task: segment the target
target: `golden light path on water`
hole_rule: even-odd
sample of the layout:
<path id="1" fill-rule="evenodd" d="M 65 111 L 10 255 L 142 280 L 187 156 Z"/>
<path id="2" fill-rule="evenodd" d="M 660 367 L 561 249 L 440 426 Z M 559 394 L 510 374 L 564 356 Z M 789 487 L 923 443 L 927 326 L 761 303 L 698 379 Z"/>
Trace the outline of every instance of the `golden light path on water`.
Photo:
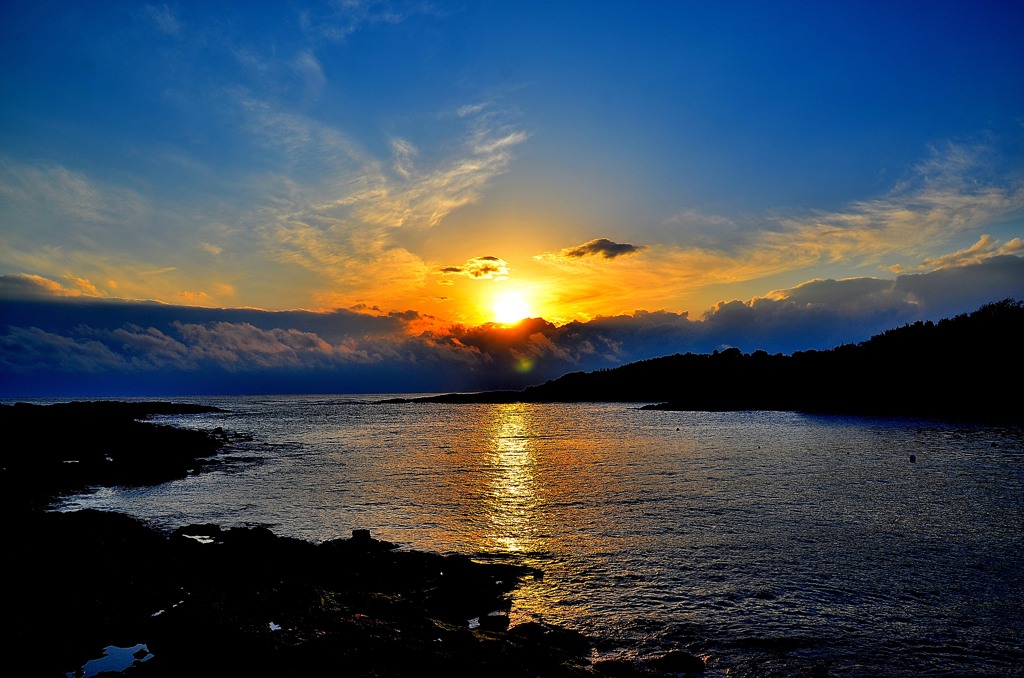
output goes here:
<path id="1" fill-rule="evenodd" d="M 534 439 L 530 429 L 531 411 L 521 404 L 497 405 L 492 412 L 491 446 L 485 457 L 493 470 L 489 482 L 489 494 L 486 505 L 486 511 L 492 528 L 489 534 L 483 535 L 485 551 L 521 553 L 541 550 L 543 546 L 537 538 L 534 528 L 539 499 L 536 472 L 537 463 Z"/>
<path id="2" fill-rule="evenodd" d="M 580 493 L 595 494 L 579 486 L 579 466 L 586 461 L 575 456 L 579 436 L 573 435 L 573 420 L 550 417 L 535 405 L 518 403 L 476 406 L 472 416 L 448 421 L 451 430 L 445 432 L 449 453 L 425 463 L 443 463 L 443 482 L 433 504 L 444 508 L 433 516 L 424 516 L 422 521 L 434 521 L 449 541 L 445 546 L 486 559 L 498 559 L 537 568 L 545 577 L 525 578 L 513 597 L 512 622 L 534 619 L 553 619 L 559 616 L 558 606 L 567 596 L 563 557 L 567 541 L 593 541 L 594 537 L 584 526 L 590 520 L 580 519 Z"/>
<path id="3" fill-rule="evenodd" d="M 481 531 L 470 536 L 478 553 L 504 554 L 514 561 L 553 575 L 538 579 L 526 578 L 516 592 L 511 617 L 512 623 L 533 619 L 549 620 L 559 617 L 558 606 L 570 593 L 566 588 L 565 574 L 559 554 L 565 550 L 564 540 L 584 538 L 575 530 L 581 521 L 567 519 L 573 512 L 566 513 L 563 507 L 579 505 L 578 493 L 586 491 L 578 485 L 579 475 L 565 468 L 574 466 L 572 444 L 564 435 L 565 431 L 551 431 L 553 422 L 539 414 L 536 405 L 516 403 L 492 405 L 481 410 L 481 430 L 486 432 L 487 448 L 482 456 L 484 466 L 481 470 L 487 484 L 482 503 L 484 520 L 479 523 Z"/>

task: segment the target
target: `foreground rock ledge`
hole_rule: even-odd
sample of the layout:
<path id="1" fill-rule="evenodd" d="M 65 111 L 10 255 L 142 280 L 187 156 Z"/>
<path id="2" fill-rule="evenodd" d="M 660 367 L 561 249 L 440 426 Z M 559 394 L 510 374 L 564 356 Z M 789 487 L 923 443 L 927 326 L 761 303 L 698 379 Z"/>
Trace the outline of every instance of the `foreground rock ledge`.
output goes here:
<path id="1" fill-rule="evenodd" d="M 470 670 L 493 676 L 587 676 L 589 642 L 574 632 L 529 622 L 506 630 L 507 618 L 488 614 L 508 610 L 508 594 L 531 571 L 517 566 L 475 563 L 468 558 L 399 550 L 366 534 L 317 544 L 276 536 L 265 528 L 222 529 L 213 525 L 191 525 L 166 536 L 123 514 L 87 510 L 78 512 L 37 514 L 8 528 L 7 553 L 12 554 L 5 613 L 11 623 L 4 639 L 7 667 L 22 665 L 16 675 L 62 675 L 78 671 L 88 660 L 100 657 L 107 646 L 126 647 L 144 644 L 152 656 L 130 668 L 132 676 L 231 675 L 305 676 L 331 674 L 356 676 L 461 675 Z"/>

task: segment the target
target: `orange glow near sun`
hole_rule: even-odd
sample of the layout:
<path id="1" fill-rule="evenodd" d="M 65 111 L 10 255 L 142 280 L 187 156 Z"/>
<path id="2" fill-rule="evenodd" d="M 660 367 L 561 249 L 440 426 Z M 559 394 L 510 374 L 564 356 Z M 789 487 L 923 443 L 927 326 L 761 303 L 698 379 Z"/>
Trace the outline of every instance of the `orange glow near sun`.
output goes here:
<path id="1" fill-rule="evenodd" d="M 501 324 L 509 325 L 514 324 L 530 316 L 530 307 L 524 296 L 518 291 L 506 291 L 494 296 L 492 304 L 492 316 L 494 321 Z"/>

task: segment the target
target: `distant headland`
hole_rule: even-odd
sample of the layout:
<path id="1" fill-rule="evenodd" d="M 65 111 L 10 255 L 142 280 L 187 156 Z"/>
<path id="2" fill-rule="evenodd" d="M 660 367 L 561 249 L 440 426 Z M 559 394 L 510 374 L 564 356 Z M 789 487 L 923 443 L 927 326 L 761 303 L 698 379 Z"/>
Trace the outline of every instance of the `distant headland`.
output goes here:
<path id="1" fill-rule="evenodd" d="M 986 305 L 973 312 L 934 322 L 917 322 L 883 332 L 866 341 L 825 350 L 771 355 L 761 350 L 746 354 L 733 347 L 707 354 L 675 354 L 588 373 L 575 372 L 523 390 L 448 394 L 388 402 L 486 403 L 533 402 L 636 402 L 649 409 L 723 411 L 754 410 L 781 410 L 828 414 L 917 417 L 1016 424 L 1024 424 L 1024 409 L 1020 405 L 1020 386 L 1024 381 L 1024 304 L 1009 299 Z"/>

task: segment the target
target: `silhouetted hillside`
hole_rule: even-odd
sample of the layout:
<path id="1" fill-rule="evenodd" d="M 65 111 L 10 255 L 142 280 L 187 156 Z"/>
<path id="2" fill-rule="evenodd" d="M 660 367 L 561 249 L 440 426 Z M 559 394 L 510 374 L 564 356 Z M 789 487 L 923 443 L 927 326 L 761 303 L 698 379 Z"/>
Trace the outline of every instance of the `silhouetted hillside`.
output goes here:
<path id="1" fill-rule="evenodd" d="M 1021 389 L 1024 379 L 1024 304 L 1007 299 L 949 319 L 916 323 L 889 330 L 860 343 L 840 346 L 830 350 L 771 355 L 761 350 L 746 354 L 735 348 L 709 354 L 679 354 L 632 363 L 617 368 L 587 373 L 577 372 L 516 392 L 460 394 L 432 399 L 450 402 L 660 402 L 652 407 L 686 410 L 792 410 L 827 413 L 937 417 L 1022 423 Z"/>

